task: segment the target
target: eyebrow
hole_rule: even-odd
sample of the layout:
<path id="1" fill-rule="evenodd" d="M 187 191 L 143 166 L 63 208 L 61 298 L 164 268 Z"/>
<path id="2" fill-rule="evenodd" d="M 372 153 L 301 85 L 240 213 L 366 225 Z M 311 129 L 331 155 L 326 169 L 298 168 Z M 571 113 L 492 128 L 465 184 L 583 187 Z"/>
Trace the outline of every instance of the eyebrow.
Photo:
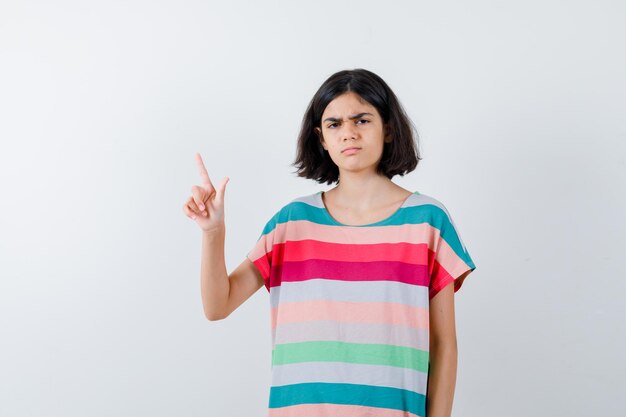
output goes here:
<path id="1" fill-rule="evenodd" d="M 349 116 L 348 119 L 353 120 L 361 117 L 365 115 L 367 115 L 374 116 L 370 113 L 364 112 L 365 113 L 361 113 L 351 116 Z M 333 117 L 325 118 L 323 122 L 329 121 L 336 122 L 342 121 L 342 119 L 338 119 Z"/>

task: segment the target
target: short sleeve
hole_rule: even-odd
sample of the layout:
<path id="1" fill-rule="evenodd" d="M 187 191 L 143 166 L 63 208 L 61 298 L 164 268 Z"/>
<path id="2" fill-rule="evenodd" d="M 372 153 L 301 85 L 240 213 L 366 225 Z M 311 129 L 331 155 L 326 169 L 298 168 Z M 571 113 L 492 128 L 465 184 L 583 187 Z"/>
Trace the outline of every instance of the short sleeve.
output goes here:
<path id="1" fill-rule="evenodd" d="M 269 293 L 270 290 L 270 279 L 272 264 L 272 260 L 274 241 L 276 230 L 278 216 L 278 212 L 266 223 L 260 235 L 251 250 L 247 253 L 246 257 L 253 263 L 260 272 L 264 280 L 265 286 Z"/>
<path id="2" fill-rule="evenodd" d="M 443 211 L 440 222 L 439 235 L 436 246 L 434 255 L 435 261 L 431 276 L 429 287 L 429 298 L 432 299 L 435 295 L 449 284 L 454 282 L 454 292 L 456 293 L 461 287 L 465 279 L 476 267 L 460 235 L 459 230 L 452 217 L 444 205 L 440 205 Z M 467 272 L 468 274 L 462 277 L 460 277 Z"/>

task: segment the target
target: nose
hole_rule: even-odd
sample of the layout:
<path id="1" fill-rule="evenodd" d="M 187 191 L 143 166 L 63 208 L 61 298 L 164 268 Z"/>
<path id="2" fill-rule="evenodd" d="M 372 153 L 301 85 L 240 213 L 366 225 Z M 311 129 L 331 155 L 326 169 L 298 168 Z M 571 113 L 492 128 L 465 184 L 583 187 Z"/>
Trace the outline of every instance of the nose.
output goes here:
<path id="1" fill-rule="evenodd" d="M 358 135 L 357 128 L 353 123 L 344 123 L 342 127 L 341 138 L 342 140 L 347 139 L 356 139 Z"/>

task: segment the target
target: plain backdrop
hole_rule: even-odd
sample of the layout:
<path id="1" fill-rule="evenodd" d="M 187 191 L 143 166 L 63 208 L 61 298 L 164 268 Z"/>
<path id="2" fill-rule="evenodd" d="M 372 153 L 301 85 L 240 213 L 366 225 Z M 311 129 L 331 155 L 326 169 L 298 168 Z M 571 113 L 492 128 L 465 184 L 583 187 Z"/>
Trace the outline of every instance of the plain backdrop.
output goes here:
<path id="1" fill-rule="evenodd" d="M 393 180 L 407 189 L 431 195 L 446 204 L 477 267 L 455 296 L 459 358 L 454 417 L 623 416 L 626 384 L 624 310 L 626 230 L 626 97 L 626 5 L 617 1 L 434 2 L 326 1 L 1 1 L 0 8 L 0 417 L 200 416 L 265 416 L 269 392 L 271 353 L 269 298 L 264 287 L 224 321 L 210 322 L 204 317 L 200 295 L 200 228 L 181 212 L 192 186 L 201 182 L 193 155 L 200 151 L 215 184 L 230 176 L 226 192 L 226 262 L 229 272 L 242 262 L 271 214 L 294 198 L 332 187 L 296 177 L 293 163 L 297 135 L 305 108 L 324 79 L 341 69 L 366 68 L 380 75 L 395 91 L 417 128 L 423 160 L 413 173 Z"/>

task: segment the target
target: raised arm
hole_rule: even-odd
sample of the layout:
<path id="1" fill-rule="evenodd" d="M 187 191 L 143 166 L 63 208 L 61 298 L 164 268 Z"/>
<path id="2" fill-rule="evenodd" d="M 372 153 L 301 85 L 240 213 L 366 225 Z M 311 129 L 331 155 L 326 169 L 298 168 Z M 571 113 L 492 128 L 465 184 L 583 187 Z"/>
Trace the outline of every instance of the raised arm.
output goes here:
<path id="1" fill-rule="evenodd" d="M 183 206 L 184 213 L 198 224 L 202 231 L 201 288 L 201 294 L 204 312 L 207 319 L 211 321 L 224 319 L 229 315 L 263 285 L 263 278 L 252 262 L 246 258 L 229 276 L 226 269 L 224 249 L 225 243 L 224 200 L 225 188 L 228 181 L 228 176 L 223 179 L 218 189 L 214 188 L 200 154 L 196 154 L 196 161 L 200 172 L 201 184 L 192 187 L 192 195 Z"/>

